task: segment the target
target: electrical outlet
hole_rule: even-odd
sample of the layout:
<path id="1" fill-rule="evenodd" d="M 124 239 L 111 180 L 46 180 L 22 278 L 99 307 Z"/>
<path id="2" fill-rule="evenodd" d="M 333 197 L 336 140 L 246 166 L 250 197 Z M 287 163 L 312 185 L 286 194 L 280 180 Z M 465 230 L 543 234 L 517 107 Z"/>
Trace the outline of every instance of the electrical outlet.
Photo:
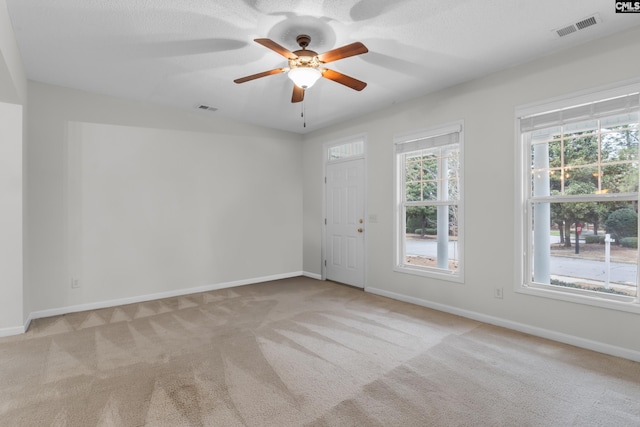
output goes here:
<path id="1" fill-rule="evenodd" d="M 79 288 L 80 286 L 80 280 L 76 278 L 72 278 L 71 281 L 71 288 Z"/>
<path id="2" fill-rule="evenodd" d="M 499 287 L 495 287 L 497 288 L 494 288 L 494 297 L 498 299 L 502 299 L 503 297 L 503 288 Z"/>

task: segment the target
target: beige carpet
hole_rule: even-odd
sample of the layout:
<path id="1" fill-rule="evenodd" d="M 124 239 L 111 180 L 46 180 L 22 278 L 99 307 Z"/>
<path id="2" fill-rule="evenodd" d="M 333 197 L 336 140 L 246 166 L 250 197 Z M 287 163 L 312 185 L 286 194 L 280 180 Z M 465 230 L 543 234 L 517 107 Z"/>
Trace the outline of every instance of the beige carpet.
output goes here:
<path id="1" fill-rule="evenodd" d="M 568 346 L 365 293 L 350 287 L 303 278 L 298 278 L 36 320 L 26 335 L 0 339 L 0 426 L 491 426 L 640 426 L 640 364 Z"/>

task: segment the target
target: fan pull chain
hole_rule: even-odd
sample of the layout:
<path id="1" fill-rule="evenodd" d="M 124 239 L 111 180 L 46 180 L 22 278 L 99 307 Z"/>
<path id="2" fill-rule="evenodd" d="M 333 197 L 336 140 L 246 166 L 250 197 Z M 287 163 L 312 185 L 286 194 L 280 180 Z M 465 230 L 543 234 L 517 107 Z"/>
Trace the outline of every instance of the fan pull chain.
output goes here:
<path id="1" fill-rule="evenodd" d="M 306 113 L 305 102 L 303 99 L 301 109 L 301 116 L 303 119 L 303 127 L 307 128 L 306 127 Z"/>

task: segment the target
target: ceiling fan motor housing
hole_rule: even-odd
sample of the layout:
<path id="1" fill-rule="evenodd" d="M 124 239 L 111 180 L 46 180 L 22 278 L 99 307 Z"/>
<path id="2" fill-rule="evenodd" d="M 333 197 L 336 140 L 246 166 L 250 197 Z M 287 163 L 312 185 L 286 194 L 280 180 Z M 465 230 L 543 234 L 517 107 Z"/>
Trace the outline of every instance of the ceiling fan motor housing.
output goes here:
<path id="1" fill-rule="evenodd" d="M 292 52 L 298 57 L 294 59 L 289 59 L 289 65 L 291 69 L 300 68 L 300 67 L 317 68 L 319 67 L 320 63 L 317 52 L 310 50 L 306 49 L 310 43 L 311 39 L 310 36 L 302 34 L 297 36 L 296 40 L 299 45 L 302 49 Z"/>
<path id="2" fill-rule="evenodd" d="M 296 41 L 298 44 L 302 49 L 306 49 L 310 43 L 311 39 L 310 36 L 302 34 L 303 35 L 299 35 L 296 37 Z"/>

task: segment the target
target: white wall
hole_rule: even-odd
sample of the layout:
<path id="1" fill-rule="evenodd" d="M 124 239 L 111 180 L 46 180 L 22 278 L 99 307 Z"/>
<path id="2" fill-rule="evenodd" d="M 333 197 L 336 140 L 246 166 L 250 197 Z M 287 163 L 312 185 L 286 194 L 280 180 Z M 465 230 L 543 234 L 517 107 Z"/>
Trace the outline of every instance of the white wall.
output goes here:
<path id="1" fill-rule="evenodd" d="M 24 321 L 23 316 L 23 215 L 22 122 L 22 107 L 18 105 L 0 103 L 0 278 L 0 336 L 15 333 L 19 333 Z"/>
<path id="2" fill-rule="evenodd" d="M 0 336 L 22 332 L 25 318 L 23 293 L 24 277 L 23 235 L 26 231 L 23 221 L 25 211 L 23 193 L 24 189 L 23 140 L 23 105 L 26 100 L 26 81 L 19 53 L 9 18 L 5 0 L 0 0 Z"/>
<path id="3" fill-rule="evenodd" d="M 26 100 L 27 82 L 23 67 L 22 62 L 7 9 L 6 0 L 0 0 L 0 100 L 11 103 L 22 104 Z"/>
<path id="4" fill-rule="evenodd" d="M 222 120 L 209 113 L 188 113 L 29 81 L 29 148 L 27 156 L 29 167 L 29 225 L 31 229 L 28 254 L 30 265 L 30 311 L 40 313 L 58 309 L 161 293 L 173 292 L 226 283 L 302 272 L 302 147 L 299 136 Z M 80 279 L 80 288 L 71 288 L 71 278 Z"/>
<path id="5" fill-rule="evenodd" d="M 368 173 L 368 213 L 377 215 L 378 222 L 367 224 L 367 289 L 414 301 L 575 343 L 640 359 L 639 315 L 514 293 L 514 146 L 514 107 L 521 105 L 640 76 L 640 30 L 634 30 L 585 45 L 570 52 L 563 52 L 430 95 L 309 135 L 305 138 L 304 161 L 304 270 L 317 274 L 321 273 L 322 193 L 322 143 L 365 132 L 368 139 L 367 163 Z M 440 125 L 461 119 L 465 120 L 465 285 L 393 272 L 393 134 Z M 504 287 L 504 299 L 493 299 L 493 287 Z"/>

